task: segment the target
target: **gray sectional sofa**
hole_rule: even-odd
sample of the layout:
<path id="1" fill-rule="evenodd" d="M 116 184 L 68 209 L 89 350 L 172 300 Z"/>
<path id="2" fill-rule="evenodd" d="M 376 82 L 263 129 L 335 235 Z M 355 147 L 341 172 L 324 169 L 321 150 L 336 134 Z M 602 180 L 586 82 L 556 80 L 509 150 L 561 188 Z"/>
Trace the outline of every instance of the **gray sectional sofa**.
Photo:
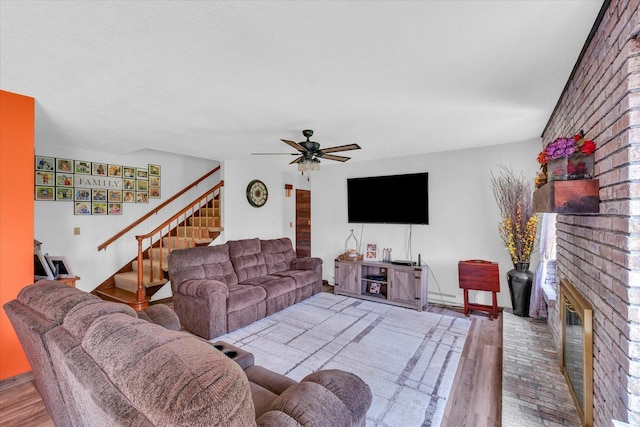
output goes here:
<path id="1" fill-rule="evenodd" d="M 168 259 L 169 276 L 173 293 L 174 308 L 183 326 L 193 333 L 208 340 L 245 326 L 314 295 L 322 290 L 322 259 L 313 257 L 297 258 L 290 239 L 286 238 L 263 240 L 256 238 L 230 241 L 220 245 L 184 249 L 171 252 Z"/>
<path id="2" fill-rule="evenodd" d="M 252 355 L 222 342 L 212 344 L 185 331 L 174 331 L 141 318 L 127 305 L 104 301 L 92 295 L 57 282 L 43 281 L 23 288 L 16 299 L 6 303 L 4 307 L 31 364 L 38 389 L 48 410 L 57 426 L 249 426 L 320 427 L 363 426 L 372 397 L 369 387 L 356 375 L 338 370 L 318 371 L 307 376 L 299 383 L 255 364 Z M 164 308 L 151 313 L 150 320 L 170 317 Z"/>

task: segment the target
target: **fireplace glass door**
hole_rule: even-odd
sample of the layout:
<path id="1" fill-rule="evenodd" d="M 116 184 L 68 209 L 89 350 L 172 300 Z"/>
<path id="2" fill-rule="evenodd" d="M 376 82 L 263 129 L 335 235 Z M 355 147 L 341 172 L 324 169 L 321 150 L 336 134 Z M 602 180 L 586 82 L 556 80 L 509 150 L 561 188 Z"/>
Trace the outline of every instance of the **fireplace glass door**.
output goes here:
<path id="1" fill-rule="evenodd" d="M 592 335 L 592 310 L 584 299 L 567 279 L 562 279 L 560 285 L 560 295 L 562 330 L 562 371 L 566 379 L 577 409 L 584 426 L 593 426 L 593 384 Z"/>

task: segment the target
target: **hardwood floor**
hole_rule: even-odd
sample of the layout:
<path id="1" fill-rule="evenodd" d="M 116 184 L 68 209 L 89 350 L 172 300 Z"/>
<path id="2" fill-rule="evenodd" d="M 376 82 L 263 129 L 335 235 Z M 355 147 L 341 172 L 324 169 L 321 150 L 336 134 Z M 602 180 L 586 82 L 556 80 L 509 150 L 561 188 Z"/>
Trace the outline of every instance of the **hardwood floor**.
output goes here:
<path id="1" fill-rule="evenodd" d="M 487 315 L 480 313 L 469 316 L 472 321 L 468 335 L 460 360 L 441 426 L 446 427 L 461 427 L 465 426 L 484 427 L 496 427 L 501 425 L 502 354 L 502 313 L 497 320 L 490 321 Z M 0 426 L 50 427 L 54 425 L 36 389 L 31 372 L 0 381 Z M 454 316 L 465 317 L 461 309 L 430 305 L 428 311 Z"/>

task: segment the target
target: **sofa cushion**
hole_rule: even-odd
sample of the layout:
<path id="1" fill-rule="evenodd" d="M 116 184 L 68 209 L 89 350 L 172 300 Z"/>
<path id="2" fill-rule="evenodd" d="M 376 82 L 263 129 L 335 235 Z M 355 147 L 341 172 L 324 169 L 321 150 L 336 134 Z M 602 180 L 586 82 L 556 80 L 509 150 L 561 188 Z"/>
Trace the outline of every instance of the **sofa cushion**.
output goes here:
<path id="1" fill-rule="evenodd" d="M 17 300 L 44 317 L 53 321 L 56 323 L 61 324 L 64 318 L 69 311 L 80 302 L 88 300 L 93 300 L 102 301 L 99 297 L 85 292 L 78 292 L 78 290 L 61 282 L 43 280 L 22 289 L 17 296 Z"/>
<path id="2" fill-rule="evenodd" d="M 291 265 L 291 262 L 296 259 L 296 254 L 293 249 L 291 240 L 288 238 L 278 238 L 280 239 L 260 240 L 261 249 L 266 263 L 268 273 L 271 274 L 278 272 L 289 270 Z"/>
<path id="3" fill-rule="evenodd" d="M 119 304 L 102 300 L 103 299 L 92 300 L 84 301 L 72 308 L 65 318 L 63 324 L 68 333 L 80 340 L 85 336 L 86 332 L 95 320 L 107 314 L 118 313 L 125 314 L 134 318 L 138 317 L 135 310 L 125 304 Z"/>
<path id="4" fill-rule="evenodd" d="M 231 312 L 243 309 L 249 306 L 256 305 L 267 298 L 267 294 L 264 288 L 257 286 L 235 285 L 229 288 L 229 292 L 227 306 L 227 312 Z"/>
<path id="5" fill-rule="evenodd" d="M 274 273 L 275 276 L 283 277 L 287 277 L 293 279 L 296 285 L 296 288 L 307 286 L 312 284 L 319 280 L 318 274 L 312 270 L 288 270 L 282 272 Z"/>
<path id="6" fill-rule="evenodd" d="M 264 257 L 261 251 L 260 240 L 256 238 L 254 239 L 246 239 L 234 241 L 228 241 L 229 251 L 230 258 L 236 273 L 239 283 L 257 277 L 267 275 L 267 268 Z"/>
<path id="7" fill-rule="evenodd" d="M 180 283 L 194 279 L 211 279 L 219 281 L 229 286 L 238 283 L 238 278 L 229 257 L 229 249 L 227 245 L 222 245 L 198 247 L 175 250 L 170 253 L 168 258 L 169 272 L 172 284 L 172 290 L 175 292 Z"/>
<path id="8" fill-rule="evenodd" d="M 187 334 L 168 330 L 156 325 L 119 313 L 115 313 L 98 318 L 88 330 L 82 342 L 82 347 L 98 366 L 128 399 L 156 425 L 202 425 L 245 426 L 254 424 L 254 408 L 247 378 L 240 366 L 206 342 L 198 340 Z"/>
<path id="9" fill-rule="evenodd" d="M 255 277 L 244 281 L 239 284 L 239 286 L 243 286 L 260 287 L 264 289 L 266 293 L 266 298 L 269 299 L 291 292 L 295 291 L 296 287 L 296 281 L 290 277 L 270 275 L 265 275 L 263 276 Z"/>

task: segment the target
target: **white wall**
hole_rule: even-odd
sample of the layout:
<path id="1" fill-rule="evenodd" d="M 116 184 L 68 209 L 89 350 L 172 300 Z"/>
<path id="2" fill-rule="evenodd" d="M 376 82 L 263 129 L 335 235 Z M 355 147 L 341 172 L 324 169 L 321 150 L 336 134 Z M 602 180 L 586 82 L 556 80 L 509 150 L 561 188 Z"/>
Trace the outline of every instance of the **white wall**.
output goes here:
<path id="1" fill-rule="evenodd" d="M 421 172 L 429 172 L 429 225 L 412 225 L 412 259 L 416 261 L 419 253 L 431 270 L 429 296 L 431 301 L 462 305 L 462 292 L 458 287 L 457 264 L 459 260 L 482 259 L 499 262 L 500 277 L 504 277 L 507 271 L 513 268 L 509 255 L 498 235 L 499 212 L 492 191 L 491 172 L 497 173 L 501 166 L 511 167 L 517 173 L 523 171 L 533 180 L 537 171 L 536 157 L 541 148 L 540 139 L 530 141 L 475 149 L 438 153 L 368 162 L 357 162 L 334 165 L 323 162 L 322 169 L 311 176 L 312 192 L 312 254 L 324 260 L 324 278 L 333 284 L 335 257 L 343 252 L 350 229 L 354 229 L 362 243 L 373 242 L 384 248 L 392 248 L 393 259 L 409 259 L 409 225 L 376 225 L 348 224 L 347 219 L 346 178 Z M 498 305 L 511 307 L 506 280 L 502 279 Z M 474 293 L 473 299 L 481 303 L 490 303 L 490 293 Z M 372 208 L 385 202 L 384 193 L 379 198 L 371 201 Z M 530 269 L 535 270 L 536 257 Z"/>
<path id="2" fill-rule="evenodd" d="M 346 194 L 346 178 L 354 177 L 423 172 L 429 172 L 429 205 L 430 224 L 412 226 L 412 257 L 415 261 L 419 253 L 430 268 L 430 301 L 462 305 L 462 292 L 458 289 L 457 262 L 466 259 L 485 259 L 499 262 L 501 278 L 512 268 L 510 258 L 499 237 L 497 229 L 499 215 L 490 184 L 491 171 L 499 171 L 500 166 L 511 166 L 515 172 L 525 171 L 532 179 L 537 171 L 536 157 L 541 147 L 539 139 L 525 142 L 468 150 L 446 152 L 368 162 L 337 163 L 323 162 L 321 170 L 304 176 L 297 173 L 257 168 L 241 162 L 224 161 L 221 173 L 172 205 L 192 200 L 222 178 L 225 183 L 222 193 L 222 220 L 225 231 L 215 243 L 253 237 L 267 238 L 288 237 L 295 242 L 295 189 L 310 189 L 312 196 L 312 254 L 324 260 L 324 278 L 333 284 L 333 259 L 342 252 L 350 229 L 354 229 L 358 239 L 391 248 L 395 259 L 409 259 L 408 243 L 410 230 L 409 225 L 364 225 L 347 223 Z M 65 150 L 61 147 L 36 144 L 36 154 L 41 155 L 137 166 L 153 163 L 162 165 L 162 199 L 145 204 L 125 204 L 122 216 L 74 216 L 71 202 L 35 202 L 35 238 L 43 242 L 43 251 L 53 255 L 66 255 L 76 274 L 83 278 L 77 283 L 80 289 L 90 291 L 134 257 L 137 250 L 134 236 L 149 230 L 134 230 L 105 251 L 98 252 L 96 246 L 180 189 L 216 166 L 218 162 L 148 150 L 122 156 L 77 150 Z M 254 208 L 246 201 L 246 187 L 252 179 L 261 179 L 269 189 L 268 202 L 262 208 Z M 503 279 L 498 305 L 510 307 L 507 284 Z M 489 294 L 479 293 L 471 298 L 481 303 L 490 303 Z M 165 286 L 153 299 L 170 297 L 170 286 Z M 290 198 L 285 197 L 284 186 L 287 182 L 295 187 Z M 73 236 L 73 227 L 81 227 L 80 236 Z M 384 194 L 371 204 L 384 203 Z M 537 257 L 533 257 L 531 270 L 535 270 Z M 179 208 L 170 207 L 165 214 L 170 214 Z M 157 224 L 166 218 L 159 214 Z"/>
<path id="3" fill-rule="evenodd" d="M 72 149 L 36 143 L 35 154 L 40 155 L 141 167 L 146 167 L 149 163 L 161 165 L 161 199 L 150 199 L 149 204 L 124 203 L 122 215 L 88 216 L 74 215 L 73 202 L 51 201 L 35 201 L 34 237 L 43 243 L 42 251 L 54 255 L 64 255 L 69 262 L 74 274 L 80 276 L 81 280 L 77 282 L 77 287 L 85 291 L 91 291 L 115 272 L 137 256 L 137 242 L 134 235 L 146 233 L 210 188 L 221 179 L 220 171 L 164 209 L 147 224 L 131 231 L 105 250 L 99 252 L 96 247 L 192 182 L 217 166 L 219 162 L 209 160 L 177 155 L 151 150 L 145 150 L 121 155 Z M 162 290 L 155 295 L 154 299 L 165 298 L 172 294 L 166 285 Z M 80 227 L 80 235 L 73 235 L 74 227 Z"/>
<path id="4" fill-rule="evenodd" d="M 295 243 L 295 188 L 309 189 L 309 184 L 305 177 L 293 172 L 289 173 L 273 170 L 251 167 L 244 163 L 232 161 L 224 161 L 222 167 L 225 184 L 224 188 L 222 210 L 223 222 L 225 230 L 222 236 L 222 241 L 259 237 L 264 238 L 273 238 L 288 237 Z M 251 206 L 246 199 L 247 184 L 254 179 L 258 179 L 264 182 L 268 190 L 268 199 L 265 205 L 259 208 Z M 286 183 L 294 185 L 291 197 L 285 197 L 284 187 Z"/>

